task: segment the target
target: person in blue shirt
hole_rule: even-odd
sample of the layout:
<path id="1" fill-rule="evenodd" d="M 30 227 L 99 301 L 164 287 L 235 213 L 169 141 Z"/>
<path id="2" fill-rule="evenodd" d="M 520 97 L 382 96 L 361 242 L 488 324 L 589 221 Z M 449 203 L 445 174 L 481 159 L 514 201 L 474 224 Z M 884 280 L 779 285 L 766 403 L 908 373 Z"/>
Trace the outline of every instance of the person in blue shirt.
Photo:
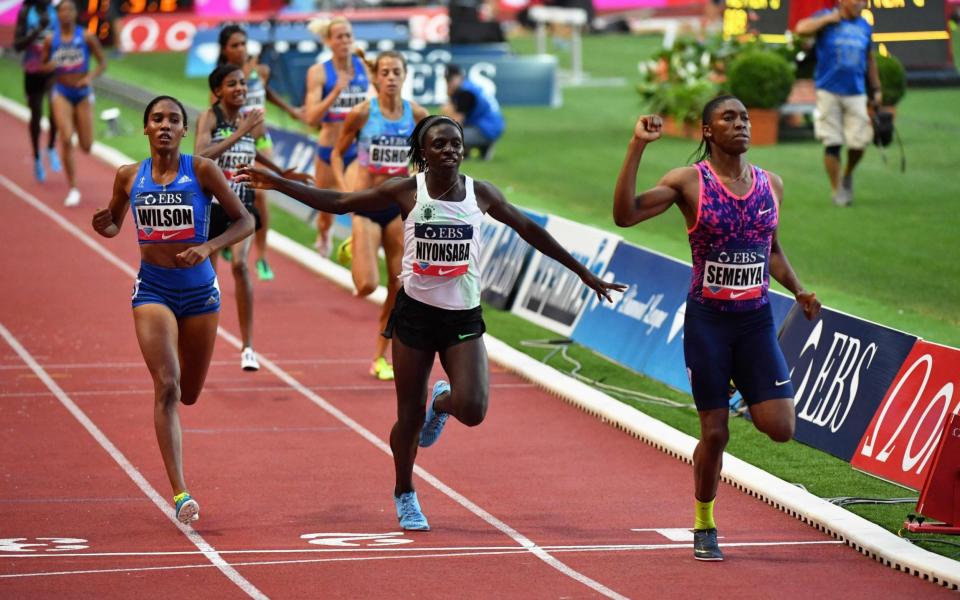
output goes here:
<path id="1" fill-rule="evenodd" d="M 865 0 L 838 0 L 836 9 L 819 11 L 797 23 L 796 33 L 802 35 L 816 35 L 815 53 L 817 62 L 815 70 L 816 102 L 815 135 L 825 146 L 824 162 L 832 190 L 834 205 L 849 206 L 853 199 L 853 172 L 873 138 L 872 124 L 868 112 L 868 97 L 878 107 L 882 97 L 878 71 L 871 49 L 872 26 L 860 15 L 866 4 Z M 848 148 L 846 165 L 841 174 L 841 149 L 845 144 Z"/>
<path id="2" fill-rule="evenodd" d="M 463 126 L 464 148 L 464 156 L 468 157 L 472 148 L 479 148 L 481 157 L 485 160 L 492 158 L 493 146 L 503 133 L 505 128 L 505 122 L 498 103 L 494 96 L 475 83 L 467 79 L 462 69 L 458 65 L 450 64 L 446 66 L 448 102 L 442 109 L 441 113 L 459 122 Z"/>

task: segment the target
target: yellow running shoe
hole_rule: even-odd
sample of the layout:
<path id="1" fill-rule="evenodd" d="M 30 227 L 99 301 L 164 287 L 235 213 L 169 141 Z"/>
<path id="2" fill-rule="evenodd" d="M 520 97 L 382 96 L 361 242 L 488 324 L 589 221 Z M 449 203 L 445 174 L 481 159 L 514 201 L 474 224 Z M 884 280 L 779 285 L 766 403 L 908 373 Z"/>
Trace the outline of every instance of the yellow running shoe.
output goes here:
<path id="1" fill-rule="evenodd" d="M 352 260 L 352 236 L 346 239 L 338 245 L 336 257 L 338 263 L 344 266 L 348 266 Z"/>
<path id="2" fill-rule="evenodd" d="M 394 378 L 394 371 L 392 366 L 386 361 L 385 357 L 381 356 L 372 363 L 369 371 L 371 375 L 382 381 L 392 381 Z"/>

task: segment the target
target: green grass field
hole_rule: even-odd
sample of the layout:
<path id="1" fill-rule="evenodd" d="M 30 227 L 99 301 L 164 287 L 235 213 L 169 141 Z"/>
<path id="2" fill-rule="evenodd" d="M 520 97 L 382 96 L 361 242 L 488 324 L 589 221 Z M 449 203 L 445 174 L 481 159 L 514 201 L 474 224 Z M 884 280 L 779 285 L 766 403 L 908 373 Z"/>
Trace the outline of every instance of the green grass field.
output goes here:
<path id="1" fill-rule="evenodd" d="M 857 172 L 855 205 L 847 210 L 833 207 L 821 165 L 822 148 L 813 141 L 792 142 L 751 150 L 751 160 L 783 176 L 786 188 L 780 238 L 795 268 L 808 288 L 816 290 L 825 304 L 942 343 L 960 346 L 960 269 L 956 240 L 960 188 L 952 177 L 960 161 L 960 113 L 960 89 L 923 90 L 911 89 L 898 109 L 897 125 L 907 150 L 907 173 L 884 165 L 876 151 L 870 151 Z M 563 108 L 507 108 L 508 130 L 491 162 L 467 162 L 465 172 L 495 182 L 512 202 L 617 232 L 630 241 L 686 260 L 690 257 L 681 216 L 677 210 L 639 227 L 616 230 L 610 215 L 613 186 L 634 121 L 643 109 L 632 86 L 637 62 L 656 51 L 659 37 L 593 36 L 584 39 L 584 67 L 591 77 L 624 77 L 625 86 L 565 88 Z M 797 482 L 821 497 L 864 496 L 886 498 L 909 496 L 910 492 L 853 470 L 848 464 L 796 442 L 775 446 L 743 419 L 732 419 L 729 452 L 788 481 Z M 130 55 L 112 63 L 107 75 L 163 93 L 169 93 L 198 108 L 207 102 L 206 81 L 183 78 L 184 55 Z M 576 345 L 569 353 L 584 365 L 581 373 L 593 379 L 688 403 L 690 397 L 620 367 Z M 651 186 L 664 171 L 686 162 L 696 143 L 666 138 L 647 151 L 639 176 L 640 186 Z M 555 338 L 553 334 L 506 313 L 488 309 L 485 314 L 490 333 L 519 348 L 521 340 Z M 695 436 L 699 425 L 694 410 L 626 400 L 640 410 Z M 140 132 L 143 107 L 121 107 L 133 134 L 103 140 L 135 158 L 147 150 Z M 893 506 L 858 505 L 851 510 L 896 532 L 912 504 Z M 313 243 L 313 227 L 276 210 L 273 226 L 306 246 Z M 21 82 L 17 66 L 0 60 L 0 94 L 22 100 Z M 534 44 L 530 38 L 513 41 L 518 52 L 531 52 Z M 957 558 L 960 554 L 951 547 L 929 544 L 929 549 Z M 541 360 L 548 351 L 520 347 L 525 352 Z M 562 371 L 570 368 L 556 356 L 549 363 Z M 101 96 L 100 109 L 114 104 Z M 569 64 L 569 57 L 561 56 L 561 65 Z"/>

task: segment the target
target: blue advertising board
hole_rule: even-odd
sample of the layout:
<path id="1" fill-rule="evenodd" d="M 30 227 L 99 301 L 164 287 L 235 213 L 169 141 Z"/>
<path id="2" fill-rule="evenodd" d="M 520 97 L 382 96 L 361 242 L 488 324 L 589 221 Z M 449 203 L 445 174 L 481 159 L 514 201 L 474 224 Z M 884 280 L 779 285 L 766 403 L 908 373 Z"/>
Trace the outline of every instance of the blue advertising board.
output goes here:
<path id="1" fill-rule="evenodd" d="M 790 312 L 780 334 L 780 345 L 784 352 L 796 392 L 796 439 L 849 462 L 875 413 L 902 364 L 918 337 L 825 308 L 817 320 L 808 321 L 798 308 Z"/>
<path id="2" fill-rule="evenodd" d="M 379 50 L 391 48 L 401 52 L 408 62 L 408 75 L 402 93 L 404 97 L 425 105 L 439 105 L 447 101 L 444 69 L 446 64 L 454 63 L 463 68 L 468 78 L 494 96 L 501 105 L 540 105 L 559 106 L 561 101 L 556 58 L 549 55 L 520 57 L 512 55 L 507 44 L 437 45 L 407 46 L 408 36 L 400 39 L 380 38 L 377 47 L 367 49 L 367 58 L 373 58 Z M 303 28 L 290 26 L 281 28 L 278 24 L 269 38 L 263 29 L 249 28 L 249 51 L 260 56 L 261 62 L 272 68 L 270 87 L 297 105 L 301 105 L 305 96 L 306 71 L 316 62 L 327 60 L 330 56 L 317 42 L 315 37 Z M 202 29 L 197 32 L 188 54 L 186 66 L 186 77 L 206 77 L 215 66 L 219 54 L 218 29 Z"/>
<path id="3" fill-rule="evenodd" d="M 535 253 L 523 277 L 511 310 L 515 314 L 563 336 L 570 336 L 583 309 L 595 295 L 594 291 L 586 286 L 577 275 L 558 262 L 539 253 Z M 620 239 L 618 235 L 552 215 L 547 220 L 545 229 L 578 261 L 598 276 L 602 275 Z"/>
<path id="4" fill-rule="evenodd" d="M 533 248 L 512 229 L 487 216 L 481 227 L 482 250 L 480 263 L 481 273 L 481 299 L 490 305 L 501 310 L 510 310 L 517 292 L 519 283 L 529 263 L 534 252 Z M 520 209 L 532 220 L 542 227 L 546 227 L 548 216 Z"/>
<path id="5" fill-rule="evenodd" d="M 623 294 L 614 294 L 614 303 L 600 302 L 594 298 L 584 310 L 572 335 L 573 340 L 598 352 L 627 367 L 650 376 L 683 391 L 690 392 L 683 353 L 683 328 L 686 299 L 689 286 L 691 269 L 687 264 L 622 241 L 617 246 L 607 266 L 603 279 L 623 283 L 629 287 Z"/>

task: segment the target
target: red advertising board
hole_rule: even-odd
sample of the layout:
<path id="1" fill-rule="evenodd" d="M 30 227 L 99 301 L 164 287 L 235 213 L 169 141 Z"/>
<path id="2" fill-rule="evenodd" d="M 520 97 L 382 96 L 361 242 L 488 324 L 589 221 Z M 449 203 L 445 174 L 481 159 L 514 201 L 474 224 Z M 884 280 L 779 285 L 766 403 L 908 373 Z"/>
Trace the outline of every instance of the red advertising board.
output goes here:
<path id="1" fill-rule="evenodd" d="M 932 462 L 932 458 L 949 415 L 960 413 L 960 350 L 918 340 L 894 379 L 851 460 L 854 467 L 877 476 L 917 490 L 921 489 Z"/>

